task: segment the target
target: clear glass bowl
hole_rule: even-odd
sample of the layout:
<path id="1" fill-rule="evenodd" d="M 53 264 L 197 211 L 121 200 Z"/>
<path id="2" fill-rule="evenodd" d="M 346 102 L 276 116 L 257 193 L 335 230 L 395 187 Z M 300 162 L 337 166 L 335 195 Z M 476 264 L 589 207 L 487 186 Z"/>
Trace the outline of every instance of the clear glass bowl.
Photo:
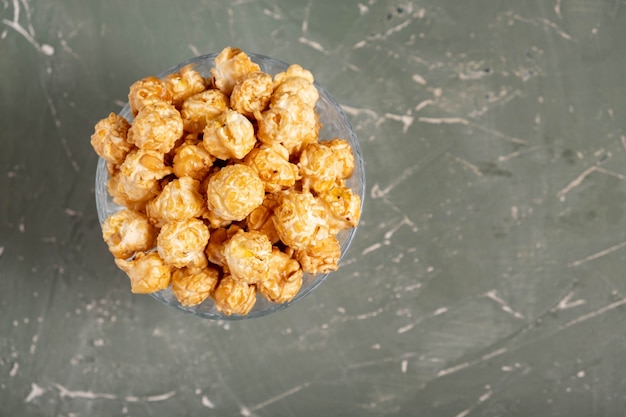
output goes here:
<path id="1" fill-rule="evenodd" d="M 328 91 L 316 83 L 320 95 L 316 107 L 322 127 L 320 131 L 320 141 L 333 139 L 337 137 L 345 139 L 352 145 L 355 161 L 355 170 L 353 176 L 347 181 L 347 185 L 364 201 L 365 179 L 362 152 L 356 135 L 340 105 L 332 98 Z M 227 320 L 234 320 L 259 317 L 283 310 L 304 298 L 314 290 L 333 273 L 316 275 L 304 274 L 302 287 L 299 292 L 290 302 L 279 304 L 268 301 L 261 295 L 257 295 L 257 300 L 252 310 L 245 316 L 234 315 L 228 316 L 217 310 L 211 297 L 199 305 L 188 307 L 182 306 L 169 288 L 165 290 L 151 294 L 156 299 L 178 310 L 208 319 Z M 98 217 L 101 225 L 109 215 L 122 209 L 122 207 L 114 203 L 107 189 L 108 176 L 105 160 L 99 159 L 96 172 L 95 192 Z M 209 77 L 217 53 L 192 58 L 177 65 L 160 74 L 160 78 L 180 70 L 185 65 L 194 64 L 194 68 L 204 76 Z M 278 73 L 286 70 L 289 65 L 276 59 L 261 55 L 248 53 L 251 59 L 259 65 L 263 71 L 273 76 Z M 356 232 L 356 227 L 339 233 L 338 238 L 341 245 L 342 257 L 347 251 Z M 127 103 L 119 114 L 132 122 L 132 116 Z"/>

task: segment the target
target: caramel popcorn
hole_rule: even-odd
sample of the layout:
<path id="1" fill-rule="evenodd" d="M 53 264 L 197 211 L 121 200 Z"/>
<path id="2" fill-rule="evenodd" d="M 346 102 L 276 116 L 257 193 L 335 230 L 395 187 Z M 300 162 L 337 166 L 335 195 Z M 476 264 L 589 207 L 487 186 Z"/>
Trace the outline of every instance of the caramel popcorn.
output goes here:
<path id="1" fill-rule="evenodd" d="M 240 113 L 249 118 L 252 118 L 255 112 L 259 112 L 265 110 L 268 105 L 273 92 L 273 86 L 272 77 L 268 74 L 259 71 L 247 74 L 244 78 L 235 85 L 230 98 L 230 102 L 232 109 Z"/>
<path id="2" fill-rule="evenodd" d="M 138 81 L 131 85 L 128 97 L 130 109 L 133 116 L 136 116 L 145 106 L 157 103 L 171 103 L 172 99 L 170 91 L 164 81 L 154 76 L 150 76 Z"/>
<path id="3" fill-rule="evenodd" d="M 225 275 L 220 281 L 213 295 L 216 308 L 223 313 L 227 315 L 237 314 L 240 315 L 247 315 L 256 302 L 256 289 L 254 285 L 250 285 L 242 281 L 236 281 L 229 275 Z"/>
<path id="4" fill-rule="evenodd" d="M 180 112 L 183 120 L 183 126 L 185 131 L 196 133 L 202 133 L 206 127 L 207 121 L 217 117 L 229 108 L 229 98 L 225 94 L 218 90 L 211 89 L 195 94 L 184 101 Z"/>
<path id="5" fill-rule="evenodd" d="M 220 159 L 225 160 L 232 158 L 241 159 L 245 157 L 253 148 L 256 142 L 253 125 L 245 116 L 233 110 L 227 110 L 216 118 L 207 122 L 206 126 L 204 130 L 203 143 L 206 150 L 212 155 Z"/>
<path id="6" fill-rule="evenodd" d="M 240 230 L 226 242 L 223 250 L 223 254 L 231 275 L 234 280 L 253 284 L 263 280 L 267 277 L 272 249 L 272 245 L 267 236 L 261 232 L 255 231 L 245 232 Z"/>
<path id="7" fill-rule="evenodd" d="M 201 220 L 194 218 L 184 220 L 171 222 L 164 225 L 159 232 L 157 239 L 157 250 L 162 259 L 168 264 L 175 267 L 181 268 L 186 266 L 202 255 L 205 248 L 208 242 L 210 234 L 208 227 Z"/>
<path id="8" fill-rule="evenodd" d="M 156 102 L 141 109 L 135 118 L 128 132 L 128 141 L 143 150 L 152 150 L 164 153 L 169 152 L 174 146 L 177 140 L 181 139 L 183 132 L 183 123 L 180 114 L 176 108 L 168 103 Z"/>
<path id="9" fill-rule="evenodd" d="M 260 71 L 259 65 L 251 61 L 246 53 L 237 48 L 226 47 L 215 59 L 215 67 L 210 70 L 216 87 L 227 95 L 230 95 L 235 85 L 250 73 Z"/>
<path id="10" fill-rule="evenodd" d="M 186 99 L 194 94 L 203 92 L 206 87 L 206 83 L 202 75 L 193 69 L 193 65 L 186 65 L 176 73 L 167 76 L 164 81 L 170 92 L 172 97 L 172 102 L 176 108 L 180 108 L 184 101 Z"/>
<path id="11" fill-rule="evenodd" d="M 302 285 L 303 271 L 298 261 L 295 260 L 285 253 L 274 247 L 271 254 L 269 262 L 269 273 L 267 278 L 257 284 L 257 291 L 270 301 L 278 303 L 284 303 L 292 300 L 299 291 Z"/>
<path id="12" fill-rule="evenodd" d="M 189 143 L 185 143 L 179 147 L 173 159 L 173 172 L 179 178 L 187 176 L 200 181 L 206 177 L 213 164 L 214 159 L 204 148 L 201 144 Z"/>
<path id="13" fill-rule="evenodd" d="M 274 211 L 273 221 L 282 242 L 295 249 L 302 249 L 312 245 L 316 242 L 326 238 L 329 234 L 328 215 L 326 210 L 311 193 L 306 192 L 288 191 L 283 194 L 278 206 Z"/>
<path id="14" fill-rule="evenodd" d="M 154 247 L 156 235 L 156 231 L 143 213 L 129 209 L 123 209 L 113 214 L 106 219 L 102 226 L 102 231 L 103 237 L 114 257 L 125 259 L 131 256 L 136 252 L 141 251 L 147 251 Z"/>
<path id="15" fill-rule="evenodd" d="M 341 250 L 340 245 L 335 235 L 331 235 L 325 239 L 320 240 L 307 247 L 295 251 L 294 257 L 300 264 L 304 272 L 313 274 L 326 273 L 338 269 L 338 265 L 341 254 Z"/>
<path id="16" fill-rule="evenodd" d="M 304 146 L 310 143 L 317 141 L 319 130 L 319 124 L 317 114 L 314 109 L 306 104 L 302 99 L 295 95 L 287 94 L 280 97 L 270 109 L 264 112 L 256 112 L 255 117 L 258 122 L 258 140 L 268 145 L 281 144 L 288 150 L 290 154 L 298 155 Z"/>
<path id="17" fill-rule="evenodd" d="M 220 217 L 228 220 L 239 221 L 245 219 L 251 211 L 262 203 L 264 198 L 264 187 L 263 183 L 253 169 L 243 164 L 236 164 L 227 166 L 211 176 L 208 183 L 207 194 L 208 207 Z"/>
<path id="18" fill-rule="evenodd" d="M 182 306 L 192 306 L 200 304 L 206 300 L 214 290 L 217 284 L 219 277 L 219 270 L 210 267 L 200 269 L 188 268 L 177 269 L 172 275 L 171 280 L 171 287 L 173 293 Z"/>
<path id="19" fill-rule="evenodd" d="M 293 186 L 299 178 L 299 172 L 297 166 L 289 162 L 289 153 L 285 147 L 279 144 L 276 144 L 272 146 L 262 145 L 258 148 L 254 148 L 244 159 L 244 163 L 254 169 L 263 182 L 266 192 L 275 193 Z"/>
<path id="20" fill-rule="evenodd" d="M 200 215 L 205 205 L 205 201 L 199 190 L 200 182 L 189 177 L 184 176 L 173 180 L 164 186 L 160 194 L 146 205 L 146 214 L 153 224 L 158 227 L 163 227 L 166 223 L 176 221 L 185 220 L 196 217 Z"/>
<path id="21" fill-rule="evenodd" d="M 127 141 L 127 134 L 130 124 L 121 116 L 111 113 L 108 117 L 99 121 L 95 126 L 95 131 L 91 138 L 91 145 L 99 156 L 108 162 L 119 166 L 124 160 L 128 153 L 134 146 Z"/>
<path id="22" fill-rule="evenodd" d="M 118 115 L 112 114 L 96 123 L 91 139 L 92 147 L 106 163 L 109 180 L 107 186 L 113 201 L 125 208 L 107 218 L 102 225 L 103 237 L 119 268 L 128 275 L 133 293 L 150 293 L 170 288 L 180 305 L 190 307 L 212 301 L 218 311 L 225 315 L 247 315 L 254 306 L 258 294 L 273 303 L 288 303 L 301 291 L 304 274 L 324 274 L 337 269 L 341 252 L 337 234 L 358 224 L 362 200 L 346 185 L 356 166 L 350 142 L 340 138 L 320 142 L 320 122 L 315 106 L 320 96 L 312 73 L 295 63 L 273 77 L 266 73 L 241 50 L 228 47 L 219 54 L 209 74 L 202 74 L 190 64 L 163 78 L 147 77 L 134 83 L 129 90 L 129 104 L 134 120 L 130 123 Z"/>
<path id="23" fill-rule="evenodd" d="M 128 275 L 131 285 L 131 292 L 139 294 L 144 294 L 159 291 L 168 288 L 170 282 L 172 270 L 171 266 L 165 263 L 158 253 L 154 252 L 144 253 L 139 251 L 132 260 L 125 260 L 117 258 L 115 260 L 116 265 Z"/>

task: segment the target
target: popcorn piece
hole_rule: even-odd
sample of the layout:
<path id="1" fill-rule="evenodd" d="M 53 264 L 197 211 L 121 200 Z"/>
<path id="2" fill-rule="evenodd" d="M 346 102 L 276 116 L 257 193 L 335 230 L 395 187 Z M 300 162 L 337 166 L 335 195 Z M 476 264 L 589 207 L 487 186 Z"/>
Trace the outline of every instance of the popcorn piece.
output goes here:
<path id="1" fill-rule="evenodd" d="M 143 294 L 150 293 L 166 289 L 169 285 L 172 271 L 171 266 L 167 265 L 160 257 L 158 253 L 154 252 L 145 253 L 140 252 L 135 255 L 134 259 L 129 261 L 115 258 L 116 265 L 127 274 L 130 279 L 132 293 Z"/>
<path id="2" fill-rule="evenodd" d="M 138 81 L 131 85 L 128 97 L 129 101 L 129 105 L 133 116 L 136 116 L 145 106 L 157 103 L 171 103 L 172 99 L 170 91 L 165 82 L 158 78 L 153 76 L 150 76 Z"/>
<path id="3" fill-rule="evenodd" d="M 278 303 L 284 303 L 292 300 L 299 291 L 302 285 L 303 271 L 299 263 L 294 259 L 274 246 L 269 263 L 269 273 L 267 278 L 257 284 L 257 289 L 267 300 Z"/>
<path id="4" fill-rule="evenodd" d="M 176 73 L 167 76 L 164 81 L 170 92 L 172 97 L 172 101 L 176 108 L 180 108 L 184 100 L 193 95 L 204 91 L 206 87 L 206 83 L 201 74 L 193 69 L 193 65 L 186 65 Z"/>
<path id="5" fill-rule="evenodd" d="M 218 54 L 215 60 L 215 67 L 210 70 L 213 77 L 215 86 L 227 95 L 230 95 L 235 85 L 247 75 L 250 73 L 260 71 L 259 65 L 253 62 L 246 53 L 237 48 L 227 47 Z"/>
<path id="6" fill-rule="evenodd" d="M 184 268 L 176 270 L 172 275 L 171 280 L 171 285 L 172 291 L 182 306 L 192 306 L 200 304 L 207 299 L 214 290 L 217 284 L 219 276 L 219 271 L 211 267 L 207 267 L 202 269 L 196 269 Z"/>
<path id="7" fill-rule="evenodd" d="M 209 241 L 205 249 L 205 253 L 210 262 L 218 266 L 228 268 L 224 254 L 225 243 L 235 234 L 242 229 L 235 225 L 234 225 L 229 228 L 221 227 L 211 231 Z"/>
<path id="8" fill-rule="evenodd" d="M 108 162 L 119 166 L 124 160 L 128 153 L 134 146 L 127 141 L 127 134 L 130 124 L 121 116 L 111 113 L 108 117 L 99 121 L 95 126 L 95 131 L 91 138 L 91 145 L 98 155 Z"/>
<path id="9" fill-rule="evenodd" d="M 152 150 L 164 153 L 169 152 L 174 146 L 177 140 L 181 139 L 183 132 L 183 123 L 180 114 L 176 108 L 168 103 L 157 102 L 145 107 L 137 114 L 128 133 L 128 141 L 134 144 L 141 149 L 146 150 Z"/>
<path id="10" fill-rule="evenodd" d="M 109 216 L 104 222 L 102 226 L 102 232 L 104 240 L 107 244 L 110 252 L 117 258 L 125 259 L 131 256 L 138 251 L 147 251 L 154 247 L 156 235 L 156 231 L 143 213 L 129 209 L 124 209 Z"/>
<path id="11" fill-rule="evenodd" d="M 313 245 L 318 241 L 325 239 L 329 234 L 328 215 L 326 210 L 316 199 L 310 192 L 285 191 L 279 205 L 274 211 L 273 220 L 277 231 L 283 243 L 295 249 L 303 249 Z"/>
<path id="12" fill-rule="evenodd" d="M 343 145 L 348 143 L 343 139 L 335 139 L 328 142 L 317 142 L 308 144 L 301 153 L 298 165 L 303 179 L 303 189 L 311 189 L 317 192 L 321 192 L 330 189 L 342 179 L 350 177 L 354 168 L 354 159 L 348 144 L 347 148 Z"/>
<path id="13" fill-rule="evenodd" d="M 318 241 L 314 245 L 301 249 L 296 250 L 294 256 L 302 267 L 303 271 L 311 274 L 328 273 L 338 269 L 338 265 L 341 254 L 341 248 L 336 236 L 332 235 L 325 239 Z"/>
<path id="14" fill-rule="evenodd" d="M 219 90 L 211 89 L 194 95 L 188 98 L 182 103 L 181 114 L 183 121 L 184 131 L 202 133 L 207 124 L 207 120 L 214 119 L 224 112 L 229 106 L 229 98 Z"/>
<path id="15" fill-rule="evenodd" d="M 204 250 L 208 242 L 210 236 L 208 227 L 201 220 L 194 218 L 185 220 L 172 222 L 164 225 L 160 231 L 157 240 L 157 250 L 162 259 L 167 263 L 175 267 L 181 268 L 186 266 L 197 258 Z"/>
<path id="16" fill-rule="evenodd" d="M 204 130 L 203 143 L 206 150 L 212 155 L 220 159 L 224 160 L 232 158 L 241 159 L 245 157 L 253 148 L 256 143 L 256 139 L 252 123 L 243 115 L 233 110 L 227 110 L 216 118 L 207 122 L 207 124 Z"/>
<path id="17" fill-rule="evenodd" d="M 164 155 L 155 151 L 149 151 L 138 149 L 129 153 L 117 172 L 110 179 L 108 185 L 108 191 L 113 197 L 115 203 L 129 207 L 139 208 L 143 208 L 146 202 L 151 199 L 159 193 L 160 187 L 159 180 L 172 173 L 171 169 L 165 165 L 163 160 Z"/>
<path id="18" fill-rule="evenodd" d="M 342 230 L 348 229 L 357 225 L 360 217 L 361 204 L 361 200 L 358 195 L 353 193 L 351 189 L 343 185 L 341 186 L 336 186 L 326 191 L 321 192 L 318 196 L 319 201 L 321 201 L 324 206 L 328 211 L 329 215 L 329 225 L 331 230 L 331 234 L 335 234 Z"/>
<path id="19" fill-rule="evenodd" d="M 265 110 L 269 103 L 273 90 L 273 85 L 271 75 L 261 72 L 252 72 L 246 76 L 234 86 L 230 99 L 231 108 L 248 117 L 253 117 L 254 112 L 259 112 Z"/>
<path id="20" fill-rule="evenodd" d="M 255 231 L 245 232 L 240 230 L 225 243 L 223 253 L 233 279 L 251 284 L 261 281 L 267 277 L 270 259 L 272 251 L 272 245 L 265 234 Z"/>
<path id="21" fill-rule="evenodd" d="M 307 106 L 314 107 L 319 97 L 317 89 L 313 83 L 314 79 L 311 72 L 302 68 L 299 64 L 291 64 L 287 70 L 276 75 L 274 79 L 274 92 L 272 97 L 271 106 L 284 95 L 298 95 Z"/>
<path id="22" fill-rule="evenodd" d="M 247 315 L 253 307 L 256 302 L 256 290 L 254 285 L 250 285 L 244 282 L 235 280 L 229 275 L 225 275 L 220 281 L 213 295 L 216 308 L 223 313 L 227 315 L 237 314 L 240 315 Z"/>
<path id="23" fill-rule="evenodd" d="M 275 193 L 294 185 L 299 176 L 299 171 L 297 166 L 289 162 L 289 154 L 286 148 L 279 144 L 271 146 L 263 145 L 253 149 L 245 158 L 244 163 L 255 170 L 264 184 L 266 192 Z"/>
<path id="24" fill-rule="evenodd" d="M 209 210 L 213 211 L 220 217 L 227 220 L 239 221 L 245 219 L 248 214 L 257 207 L 262 204 L 265 195 L 263 183 L 254 170 L 246 165 L 240 164 L 226 166 L 209 178 L 207 190 L 207 199 Z"/>
<path id="25" fill-rule="evenodd" d="M 204 148 L 202 145 L 191 143 L 185 143 L 178 148 L 173 159 L 173 171 L 176 176 L 180 178 L 187 176 L 197 180 L 201 180 L 205 178 L 209 171 L 213 163 L 214 159 Z"/>
<path id="26" fill-rule="evenodd" d="M 167 223 L 175 221 L 185 220 L 199 216 L 205 205 L 205 201 L 199 190 L 200 182 L 189 177 L 182 177 L 173 180 L 164 186 L 160 194 L 146 205 L 146 213 L 151 222 L 158 227 L 162 227 Z"/>
<path id="27" fill-rule="evenodd" d="M 280 143 L 289 151 L 290 155 L 298 155 L 307 144 L 318 141 L 319 125 L 317 114 L 313 108 L 305 104 L 298 96 L 292 95 L 282 95 L 270 109 L 261 113 L 256 111 L 255 116 L 258 122 L 258 130 L 257 135 L 259 140 L 268 145 Z"/>
<path id="28" fill-rule="evenodd" d="M 275 208 L 278 206 L 279 202 L 278 196 L 274 194 L 266 194 L 265 198 L 262 204 L 253 210 L 248 216 L 246 220 L 248 230 L 256 230 L 266 235 L 271 243 L 273 244 L 277 243 L 280 239 L 272 218 Z"/>

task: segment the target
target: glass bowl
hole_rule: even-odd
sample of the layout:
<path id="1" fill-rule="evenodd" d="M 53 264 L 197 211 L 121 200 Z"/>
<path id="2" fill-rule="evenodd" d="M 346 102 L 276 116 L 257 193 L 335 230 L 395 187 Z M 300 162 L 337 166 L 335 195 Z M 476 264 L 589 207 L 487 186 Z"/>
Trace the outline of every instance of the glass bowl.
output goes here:
<path id="1" fill-rule="evenodd" d="M 352 177 L 347 181 L 347 185 L 355 193 L 361 197 L 361 205 L 364 200 L 365 181 L 362 151 L 355 133 L 340 105 L 331 96 L 326 89 L 315 83 L 319 93 L 319 99 L 315 107 L 322 125 L 319 136 L 320 141 L 329 140 L 338 137 L 347 140 L 350 144 L 354 153 L 355 169 Z M 252 310 L 246 316 L 224 314 L 217 310 L 213 301 L 210 297 L 199 305 L 188 307 L 180 305 L 170 288 L 151 294 L 152 297 L 180 311 L 209 319 L 224 320 L 234 320 L 259 317 L 283 310 L 306 297 L 333 273 L 325 274 L 304 274 L 302 286 L 298 294 L 290 301 L 282 304 L 270 302 L 259 294 Z M 108 175 L 105 162 L 101 157 L 97 164 L 95 186 L 96 205 L 100 224 L 110 215 L 122 209 L 122 207 L 114 203 L 107 189 Z M 159 79 L 176 72 L 186 65 L 193 64 L 194 69 L 206 77 L 210 77 L 210 70 L 214 65 L 214 60 L 218 53 L 214 53 L 193 58 L 177 65 L 158 75 Z M 247 53 L 250 58 L 261 67 L 261 70 L 273 76 L 288 69 L 288 64 L 273 58 L 253 53 Z M 356 227 L 340 232 L 337 236 L 341 246 L 341 252 L 342 258 L 347 251 L 356 232 Z M 119 114 L 130 122 L 133 118 L 127 103 Z"/>

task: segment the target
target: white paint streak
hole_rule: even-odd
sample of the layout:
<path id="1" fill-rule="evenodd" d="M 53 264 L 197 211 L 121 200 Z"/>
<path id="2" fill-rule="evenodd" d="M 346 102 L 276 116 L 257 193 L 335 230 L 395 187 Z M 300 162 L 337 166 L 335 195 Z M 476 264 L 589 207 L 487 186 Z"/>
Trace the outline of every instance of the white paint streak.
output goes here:
<path id="1" fill-rule="evenodd" d="M 427 81 L 420 75 L 416 73 L 412 75 L 412 79 L 417 83 L 422 85 L 426 85 L 427 83 Z"/>
<path id="2" fill-rule="evenodd" d="M 393 181 L 386 187 L 382 190 L 377 183 L 373 185 L 370 194 L 371 198 L 375 199 L 384 197 L 390 192 L 397 186 L 414 174 L 420 167 L 419 163 L 405 169 L 401 175 Z"/>
<path id="3" fill-rule="evenodd" d="M 24 400 L 25 403 L 29 403 L 31 402 L 42 395 L 47 391 L 35 383 L 31 383 L 31 390 L 30 392 Z"/>
<path id="4" fill-rule="evenodd" d="M 500 138 L 505 139 L 513 143 L 526 145 L 528 143 L 526 141 L 515 137 L 510 136 L 495 130 L 488 128 L 482 126 L 463 118 L 457 117 L 444 117 L 438 118 L 424 117 L 420 117 L 417 121 L 430 124 L 458 124 L 472 127 Z"/>
<path id="5" fill-rule="evenodd" d="M 583 299 L 578 299 L 574 301 L 570 301 L 574 294 L 573 290 L 564 297 L 559 302 L 556 307 L 553 308 L 552 311 L 564 310 L 585 304 L 585 300 Z"/>
<path id="6" fill-rule="evenodd" d="M 626 304 L 626 298 L 620 300 L 610 304 L 604 307 L 587 314 L 579 317 L 568 322 L 562 328 L 566 328 L 580 323 L 596 317 L 619 307 Z"/>
<path id="7" fill-rule="evenodd" d="M 251 411 L 255 411 L 265 407 L 273 403 L 281 400 L 296 393 L 309 386 L 309 383 L 304 383 L 275 396 L 254 406 L 249 409 Z"/>
<path id="8" fill-rule="evenodd" d="M 383 244 L 379 242 L 380 243 L 376 243 L 366 248 L 362 251 L 362 255 L 365 255 L 376 250 L 380 249 L 383 245 Z"/>
<path id="9" fill-rule="evenodd" d="M 202 396 L 201 400 L 201 404 L 206 407 L 211 409 L 215 408 L 215 405 L 209 400 L 207 396 Z"/>
<path id="10" fill-rule="evenodd" d="M 304 37 L 299 37 L 299 42 L 327 55 L 329 53 L 325 49 L 321 44 L 317 42 Z"/>
<path id="11" fill-rule="evenodd" d="M 188 43 L 187 46 L 192 53 L 196 56 L 199 56 L 200 54 L 200 52 L 196 46 L 190 43 Z"/>
<path id="12" fill-rule="evenodd" d="M 577 187 L 581 185 L 586 178 L 591 174 L 596 172 L 615 177 L 622 180 L 626 179 L 625 175 L 612 171 L 596 166 L 592 166 L 583 171 L 582 173 L 556 194 L 556 195 L 561 201 L 565 201 L 566 195 L 572 190 Z"/>
<path id="13" fill-rule="evenodd" d="M 612 253 L 622 248 L 626 247 L 626 241 L 617 244 L 612 246 L 604 250 L 600 251 L 581 259 L 572 262 L 567 265 L 570 267 L 576 267 L 588 262 L 592 261 Z"/>
<path id="14" fill-rule="evenodd" d="M 510 314 L 519 319 L 524 319 L 524 316 L 520 313 L 514 310 L 501 298 L 497 295 L 497 291 L 495 289 L 483 294 L 488 298 L 494 301 L 500 305 L 502 310 Z"/>
<path id="15" fill-rule="evenodd" d="M 96 399 L 106 399 L 113 400 L 118 399 L 116 395 L 104 393 L 95 393 L 91 391 L 84 391 L 78 390 L 76 391 L 70 390 L 63 386 L 55 382 L 54 386 L 59 390 L 59 394 L 61 398 L 82 399 L 87 399 L 91 400 Z"/>
<path id="16" fill-rule="evenodd" d="M 446 376 L 452 374 L 469 367 L 503 354 L 507 352 L 507 348 L 502 348 L 486 354 L 479 359 L 472 361 L 465 362 L 445 369 L 441 370 L 437 373 L 437 377 L 441 377 Z"/>
<path id="17" fill-rule="evenodd" d="M 417 113 L 427 106 L 435 103 L 433 100 L 429 99 L 427 99 L 417 104 L 415 108 L 414 108 Z"/>
<path id="18" fill-rule="evenodd" d="M 401 363 L 401 372 L 404 374 L 406 374 L 408 369 L 408 362 L 405 358 Z"/>
<path id="19" fill-rule="evenodd" d="M 435 316 L 441 315 L 444 314 L 449 311 L 447 307 L 441 307 L 434 311 L 432 315 Z"/>
<path id="20" fill-rule="evenodd" d="M 15 377 L 17 375 L 19 368 L 19 364 L 18 362 L 14 362 L 12 367 L 9 372 L 9 376 L 11 377 Z"/>
<path id="21" fill-rule="evenodd" d="M 455 157 L 454 160 L 459 163 L 479 177 L 482 177 L 483 175 L 479 168 L 475 165 L 474 165 L 467 161 L 459 157 Z"/>
<path id="22" fill-rule="evenodd" d="M 398 115 L 390 113 L 386 113 L 385 116 L 388 119 L 401 122 L 403 125 L 403 133 L 405 133 L 406 134 L 409 128 L 413 123 L 414 121 L 414 117 L 409 114 L 411 113 L 404 115 Z"/>
<path id="23" fill-rule="evenodd" d="M 370 109 L 362 108 L 357 108 L 346 105 L 341 105 L 342 108 L 344 112 L 352 116 L 357 116 L 363 114 L 364 114 L 373 118 L 378 118 L 378 114 L 374 111 Z"/>

